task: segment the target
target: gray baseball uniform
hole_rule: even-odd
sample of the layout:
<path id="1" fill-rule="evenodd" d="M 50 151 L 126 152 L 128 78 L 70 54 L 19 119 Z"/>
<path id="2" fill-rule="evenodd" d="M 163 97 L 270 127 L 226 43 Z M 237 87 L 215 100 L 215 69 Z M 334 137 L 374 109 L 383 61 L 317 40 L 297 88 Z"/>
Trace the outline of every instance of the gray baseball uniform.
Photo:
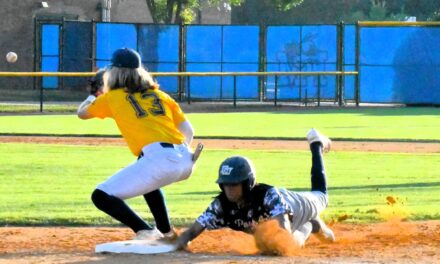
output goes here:
<path id="1" fill-rule="evenodd" d="M 297 192 L 289 191 L 284 188 L 278 188 L 263 184 L 257 184 L 251 191 L 254 199 L 243 206 L 239 208 L 236 204 L 228 202 L 222 194 L 218 195 L 204 212 L 198 217 L 197 221 L 203 226 L 208 229 L 217 229 L 223 227 L 229 227 L 233 229 L 247 232 L 251 232 L 256 223 L 260 220 L 276 216 L 282 214 L 288 214 L 291 222 L 292 231 L 298 230 L 303 225 L 312 219 L 316 218 L 326 208 L 328 201 L 328 195 L 320 191 L 302 192 Z"/>

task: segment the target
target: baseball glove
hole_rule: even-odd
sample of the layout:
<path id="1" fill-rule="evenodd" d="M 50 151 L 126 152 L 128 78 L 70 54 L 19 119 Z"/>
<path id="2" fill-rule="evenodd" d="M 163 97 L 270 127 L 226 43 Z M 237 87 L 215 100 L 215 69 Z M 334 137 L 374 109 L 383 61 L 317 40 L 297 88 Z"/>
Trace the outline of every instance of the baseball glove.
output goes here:
<path id="1" fill-rule="evenodd" d="M 202 143 L 198 143 L 198 145 L 197 145 L 192 157 L 192 161 L 195 163 L 199 157 L 204 146 Z"/>
<path id="2" fill-rule="evenodd" d="M 104 70 L 99 70 L 96 74 L 96 75 L 89 79 L 89 91 L 91 95 L 99 96 L 102 92 L 103 84 L 103 76 L 105 72 Z"/>

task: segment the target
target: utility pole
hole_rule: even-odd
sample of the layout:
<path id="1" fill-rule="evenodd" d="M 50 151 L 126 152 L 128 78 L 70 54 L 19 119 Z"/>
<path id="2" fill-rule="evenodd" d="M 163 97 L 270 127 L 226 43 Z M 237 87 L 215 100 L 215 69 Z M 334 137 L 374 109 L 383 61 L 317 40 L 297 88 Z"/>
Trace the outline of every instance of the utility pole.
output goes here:
<path id="1" fill-rule="evenodd" d="M 111 0 L 101 0 L 102 10 L 102 21 L 105 22 L 110 22 L 111 20 Z"/>

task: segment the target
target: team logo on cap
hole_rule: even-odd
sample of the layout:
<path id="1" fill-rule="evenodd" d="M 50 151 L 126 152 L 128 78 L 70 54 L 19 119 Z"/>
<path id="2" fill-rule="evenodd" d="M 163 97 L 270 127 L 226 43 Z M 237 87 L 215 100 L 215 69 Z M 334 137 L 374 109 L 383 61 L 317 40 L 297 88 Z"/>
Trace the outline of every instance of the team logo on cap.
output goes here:
<path id="1" fill-rule="evenodd" d="M 230 175 L 233 169 L 234 168 L 227 165 L 224 165 L 221 167 L 220 174 L 225 175 Z"/>

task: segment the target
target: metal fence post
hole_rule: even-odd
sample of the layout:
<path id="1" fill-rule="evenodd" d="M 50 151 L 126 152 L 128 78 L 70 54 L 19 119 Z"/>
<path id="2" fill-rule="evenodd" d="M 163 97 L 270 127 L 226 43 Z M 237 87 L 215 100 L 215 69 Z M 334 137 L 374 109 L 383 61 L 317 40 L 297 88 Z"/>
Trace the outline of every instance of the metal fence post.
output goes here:
<path id="1" fill-rule="evenodd" d="M 43 85 L 40 85 L 40 112 L 43 112 Z M 42 77 L 41 77 L 39 78 L 44 78 Z"/>
<path id="2" fill-rule="evenodd" d="M 191 104 L 191 100 L 190 85 L 190 76 L 187 76 L 187 94 L 188 92 L 187 96 L 187 100 L 188 104 Z"/>
<path id="3" fill-rule="evenodd" d="M 266 38 L 267 32 L 267 26 L 264 24 L 260 24 L 259 29 L 260 27 L 259 42 L 259 72 L 265 72 L 266 70 L 266 48 L 267 42 Z M 259 84 L 259 101 L 265 100 L 266 94 L 267 76 L 258 76 Z"/>
<path id="4" fill-rule="evenodd" d="M 356 22 L 356 28 L 355 32 L 356 36 L 355 45 L 355 70 L 357 73 L 355 76 L 355 100 L 357 108 L 359 106 L 360 96 L 360 48 L 360 27 L 359 22 Z"/>
<path id="5" fill-rule="evenodd" d="M 34 45 L 33 50 L 34 54 L 33 59 L 33 71 L 36 72 L 37 70 L 37 41 L 38 43 L 37 36 L 37 17 L 34 17 L 34 28 L 33 37 Z M 35 90 L 37 85 L 37 78 L 35 77 L 33 77 L 33 90 Z"/>
<path id="6" fill-rule="evenodd" d="M 91 28 L 91 44 L 92 44 L 90 52 L 91 66 L 92 71 L 96 71 L 97 68 L 96 63 L 96 24 L 95 20 L 92 20 L 90 24 Z"/>
<path id="7" fill-rule="evenodd" d="M 303 55 L 303 40 L 302 42 L 303 36 L 303 26 L 301 26 L 299 27 L 300 31 L 299 50 L 299 71 L 302 72 L 303 70 L 303 63 L 302 59 Z M 299 92 L 298 96 L 300 104 L 301 104 L 302 94 L 302 76 L 300 75 L 298 76 L 299 82 L 299 88 L 298 92 Z"/>
<path id="8" fill-rule="evenodd" d="M 304 106 L 307 107 L 308 105 L 308 90 L 306 86 L 305 91 Z"/>
<path id="9" fill-rule="evenodd" d="M 275 75 L 275 86 L 274 101 L 274 105 L 277 106 L 277 101 L 278 85 L 278 75 Z"/>
<path id="10" fill-rule="evenodd" d="M 318 77 L 318 83 L 317 98 L 318 102 L 317 103 L 318 107 L 320 106 L 321 88 L 321 80 L 320 75 L 316 76 Z"/>
<path id="11" fill-rule="evenodd" d="M 235 109 L 236 106 L 237 94 L 236 79 L 237 76 L 235 74 L 233 77 L 233 105 Z"/>
<path id="12" fill-rule="evenodd" d="M 338 38 L 337 59 L 337 70 L 344 73 L 344 23 L 342 20 L 338 25 Z M 342 106 L 344 101 L 344 84 L 343 86 L 345 76 L 343 75 L 338 75 L 336 76 L 337 80 L 337 98 L 339 106 Z"/>
<path id="13" fill-rule="evenodd" d="M 59 71 L 64 72 L 64 50 L 65 42 L 64 44 L 65 37 L 64 33 L 65 25 L 65 17 L 63 17 L 61 24 L 58 26 L 60 26 L 59 35 Z M 59 80 L 59 85 L 58 89 L 60 90 L 64 90 L 64 77 L 60 77 Z"/>
<path id="14" fill-rule="evenodd" d="M 38 25 L 38 41 L 37 39 L 38 45 L 38 55 L 37 66 L 39 70 L 41 70 L 42 58 L 42 24 L 37 19 Z M 43 112 L 43 87 L 42 78 L 44 77 L 39 77 L 37 83 L 40 89 L 40 99 L 39 97 L 40 103 L 40 112 Z"/>
<path id="15" fill-rule="evenodd" d="M 184 24 L 180 24 L 179 27 L 179 59 L 178 66 L 179 72 L 185 72 L 186 70 L 186 66 L 185 62 L 186 58 L 186 28 Z M 183 83 L 184 78 L 182 76 L 178 76 L 178 95 L 179 101 L 183 101 L 184 85 L 184 81 Z"/>

